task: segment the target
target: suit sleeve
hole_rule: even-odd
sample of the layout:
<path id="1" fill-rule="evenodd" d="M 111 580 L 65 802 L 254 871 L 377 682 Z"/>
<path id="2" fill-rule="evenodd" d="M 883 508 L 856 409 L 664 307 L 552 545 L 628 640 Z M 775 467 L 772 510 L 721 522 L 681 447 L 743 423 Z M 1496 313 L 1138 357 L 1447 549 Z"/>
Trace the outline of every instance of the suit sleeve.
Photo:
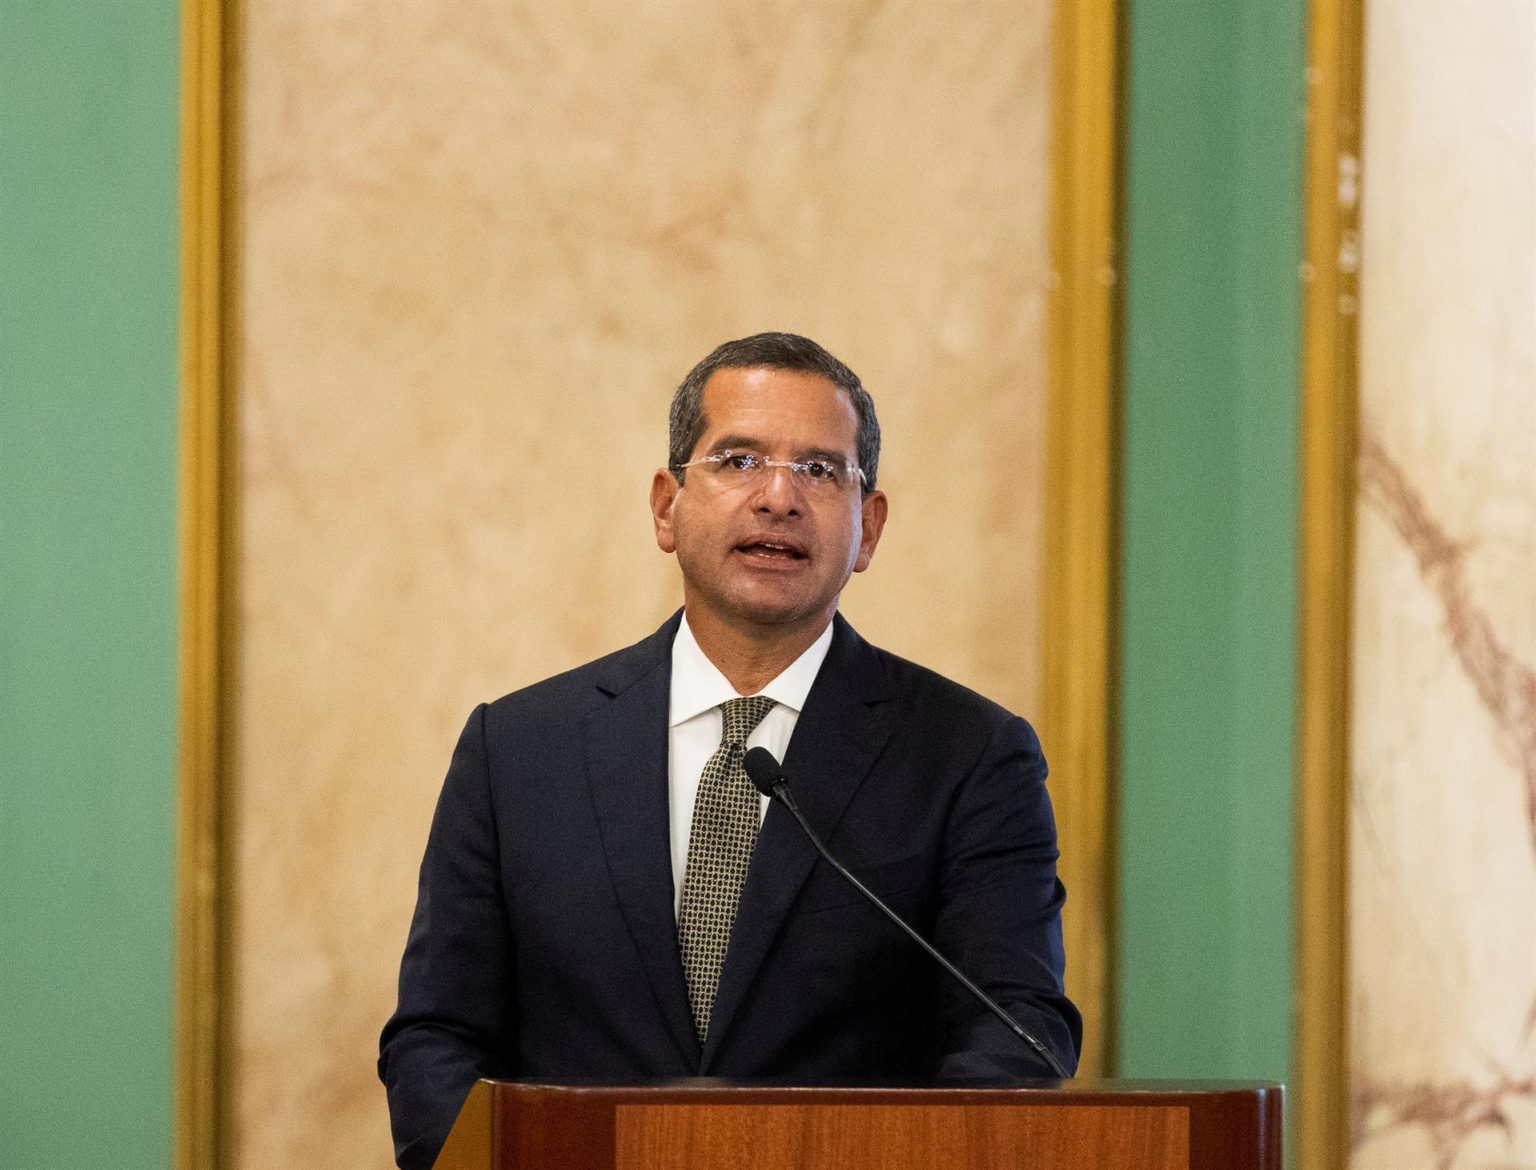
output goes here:
<path id="1" fill-rule="evenodd" d="M 1081 1016 L 1065 995 L 1061 911 L 1066 894 L 1056 875 L 1057 847 L 1053 813 L 1045 785 L 1046 765 L 1036 735 L 1026 722 L 1010 715 L 994 734 L 958 791 L 947 822 L 935 935 L 937 946 L 1053 1053 L 1067 1070 L 1075 1070 L 1082 1037 Z M 938 1070 L 939 1078 L 1055 1077 L 1043 1060 L 951 978 L 941 977 L 940 1020 L 944 1047 Z"/>
<path id="2" fill-rule="evenodd" d="M 404 1170 L 429 1170 L 474 1082 L 481 1077 L 513 1077 L 514 1028 L 512 1010 L 513 946 L 504 899 L 485 738 L 486 707 L 482 704 L 471 716 L 457 744 L 436 810 L 419 876 L 418 897 L 401 966 L 397 1009 L 381 1034 L 378 1071 L 386 1087 L 397 1163 Z"/>

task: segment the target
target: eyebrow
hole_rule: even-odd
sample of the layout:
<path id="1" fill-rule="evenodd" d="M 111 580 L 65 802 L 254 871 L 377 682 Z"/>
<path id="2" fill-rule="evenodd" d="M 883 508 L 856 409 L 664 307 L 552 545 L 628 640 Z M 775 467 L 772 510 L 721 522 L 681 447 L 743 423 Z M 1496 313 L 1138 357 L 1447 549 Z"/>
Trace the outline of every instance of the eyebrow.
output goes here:
<path id="1" fill-rule="evenodd" d="M 711 446 L 711 453 L 729 449 L 745 449 L 761 452 L 766 446 L 761 440 L 742 435 L 728 434 L 717 439 Z M 849 464 L 856 466 L 856 461 L 846 453 L 818 447 L 804 449 L 792 457 L 796 462 L 814 458 L 839 465 Z"/>

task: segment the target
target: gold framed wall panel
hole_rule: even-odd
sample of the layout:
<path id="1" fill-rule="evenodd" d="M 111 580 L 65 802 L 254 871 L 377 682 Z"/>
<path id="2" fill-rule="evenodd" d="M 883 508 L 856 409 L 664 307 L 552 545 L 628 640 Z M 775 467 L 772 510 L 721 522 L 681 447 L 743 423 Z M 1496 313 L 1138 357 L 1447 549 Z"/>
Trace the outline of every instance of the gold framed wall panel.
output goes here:
<path id="1" fill-rule="evenodd" d="M 1046 511 L 1042 638 L 1043 684 L 1040 720 L 1050 747 L 1053 774 L 1068 779 L 1053 789 L 1061 837 L 1062 873 L 1070 894 L 1065 923 L 1069 990 L 1085 1015 L 1082 1075 L 1104 1076 L 1112 1071 L 1114 890 L 1113 798 L 1116 560 L 1115 501 L 1117 434 L 1117 177 L 1119 76 L 1118 5 L 1111 0 L 1058 3 L 1055 12 L 1052 250 L 1053 280 L 1049 327 Z"/>
<path id="2" fill-rule="evenodd" d="M 1118 65 L 1116 3 L 1057 4 L 1053 39 L 1051 252 L 1053 284 L 1048 323 L 1048 457 L 1045 504 L 1048 575 L 1043 581 L 1041 726 L 1050 741 L 1067 882 L 1073 891 L 1068 921 L 1069 982 L 1088 1023 L 1084 1074 L 1108 1072 L 1113 929 L 1111 836 L 1113 531 L 1115 172 Z M 175 1154 L 178 1168 L 230 1166 L 230 997 L 225 965 L 231 929 L 225 830 L 234 783 L 230 770 L 231 667 L 236 641 L 231 573 L 235 516 L 235 277 L 234 118 L 238 25 L 234 0 L 182 0 L 181 600 L 180 742 L 178 803 Z"/>
<path id="3" fill-rule="evenodd" d="M 1302 392 L 1298 759 L 1296 830 L 1294 1117 L 1298 1165 L 1306 1170 L 1344 1167 L 1348 1159 L 1347 936 L 1350 655 L 1358 411 L 1357 336 L 1363 0 L 1312 0 L 1309 13 Z"/>

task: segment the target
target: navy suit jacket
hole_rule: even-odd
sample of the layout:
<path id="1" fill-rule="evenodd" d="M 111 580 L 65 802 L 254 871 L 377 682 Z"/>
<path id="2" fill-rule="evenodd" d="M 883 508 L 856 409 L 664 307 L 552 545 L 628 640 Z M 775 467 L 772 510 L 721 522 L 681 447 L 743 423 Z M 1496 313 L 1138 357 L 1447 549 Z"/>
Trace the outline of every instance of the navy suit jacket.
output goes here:
<path id="1" fill-rule="evenodd" d="M 476 709 L 458 742 L 434 817 L 401 971 L 398 1009 L 382 1032 L 379 1070 L 387 1088 L 399 1166 L 429 1168 L 474 1080 L 480 1077 L 618 1083 L 705 1076 L 812 1083 L 1051 1075 L 1042 1062 L 819 859 L 784 808 L 769 806 L 745 880 L 707 1037 L 701 1045 L 692 1022 L 677 939 L 669 839 L 668 712 L 675 615 L 656 634 L 629 648 Z M 1080 1016 L 1064 994 L 1056 839 L 1039 742 L 1026 722 L 967 689 L 867 643 L 838 615 L 831 647 L 797 722 L 783 766 L 804 813 L 837 857 L 1073 1068 L 1081 1038 Z"/>

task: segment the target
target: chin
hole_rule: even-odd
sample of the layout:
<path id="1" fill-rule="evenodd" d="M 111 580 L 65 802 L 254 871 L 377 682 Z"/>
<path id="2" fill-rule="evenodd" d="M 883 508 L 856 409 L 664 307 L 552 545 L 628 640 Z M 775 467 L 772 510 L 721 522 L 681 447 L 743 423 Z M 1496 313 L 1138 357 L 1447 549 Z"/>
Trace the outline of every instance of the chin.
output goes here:
<path id="1" fill-rule="evenodd" d="M 806 616 L 803 610 L 791 607 L 746 604 L 732 608 L 733 615 L 744 624 L 769 628 L 794 624 Z"/>
<path id="2" fill-rule="evenodd" d="M 736 608 L 737 617 L 750 624 L 765 628 L 786 628 L 799 626 L 817 619 L 828 612 L 828 603 L 785 602 L 773 603 L 759 601 L 743 603 Z"/>

